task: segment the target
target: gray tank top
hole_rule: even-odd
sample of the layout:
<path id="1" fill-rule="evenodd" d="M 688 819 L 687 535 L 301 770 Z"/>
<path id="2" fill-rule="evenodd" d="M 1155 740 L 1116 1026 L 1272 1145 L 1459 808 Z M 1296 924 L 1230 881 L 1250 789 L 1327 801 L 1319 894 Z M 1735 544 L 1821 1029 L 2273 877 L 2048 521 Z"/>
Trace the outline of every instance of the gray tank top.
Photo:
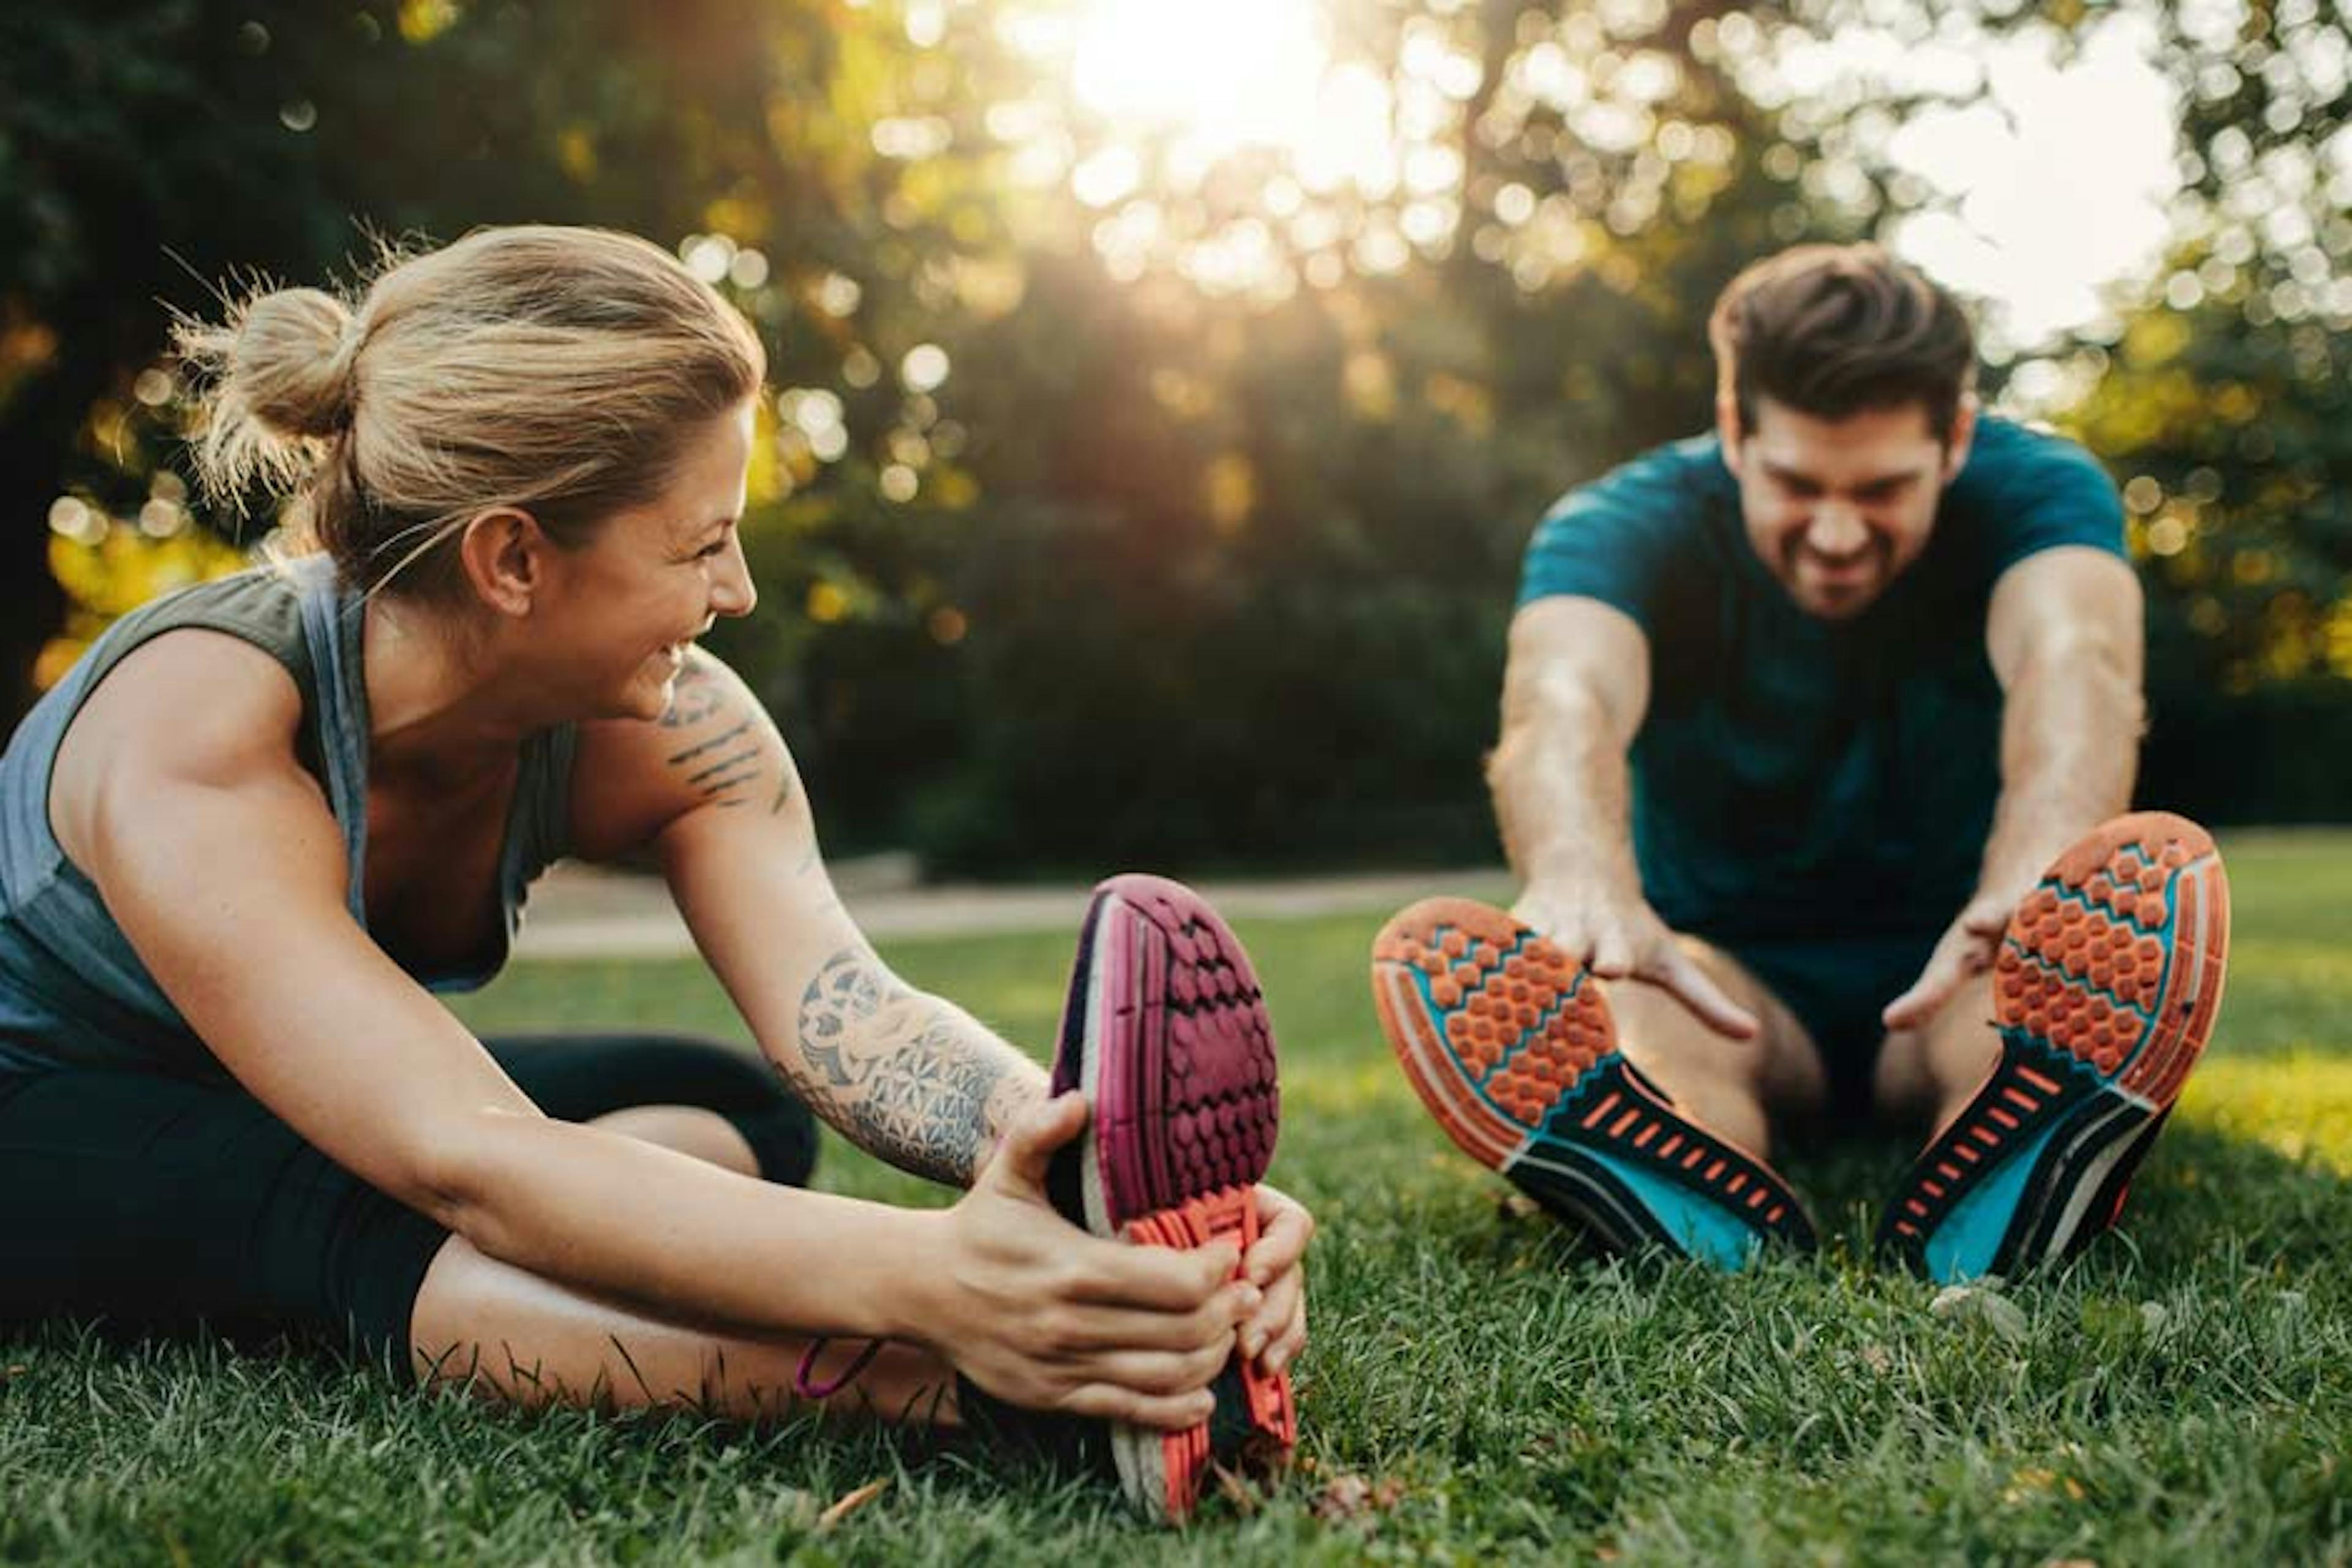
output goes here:
<path id="1" fill-rule="evenodd" d="M 122 658 L 159 634 L 200 626 L 239 637 L 272 655 L 288 669 L 303 699 L 300 757 L 323 787 L 345 843 L 351 913 L 363 927 L 369 720 L 362 663 L 362 603 L 338 587 L 328 560 L 315 555 L 204 584 L 152 603 L 113 625 L 23 721 L 0 760 L 0 1075 L 81 1065 L 218 1077 L 224 1070 L 152 978 L 88 878 L 68 860 L 50 828 L 47 796 L 58 747 L 86 697 Z M 436 992 L 483 985 L 502 965 L 518 927 L 530 882 L 563 853 L 575 731 L 568 724 L 536 732 L 526 740 L 500 855 L 499 882 L 506 942 L 481 973 L 411 974 Z"/>

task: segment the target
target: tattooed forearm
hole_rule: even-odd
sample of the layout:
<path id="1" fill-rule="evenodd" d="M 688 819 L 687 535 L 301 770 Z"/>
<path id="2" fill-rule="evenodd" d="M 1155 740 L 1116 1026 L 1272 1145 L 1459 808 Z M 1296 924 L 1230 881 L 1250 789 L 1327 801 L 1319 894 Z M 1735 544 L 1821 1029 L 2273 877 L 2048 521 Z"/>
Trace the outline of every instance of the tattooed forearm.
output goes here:
<path id="1" fill-rule="evenodd" d="M 1006 1066 L 974 1049 L 967 1032 L 943 1020 L 921 1030 L 867 1074 L 860 1095 L 845 1102 L 856 1140 L 864 1147 L 907 1169 L 940 1182 L 969 1184 L 992 1144 L 986 1114 L 989 1102 L 1006 1074 Z"/>
<path id="2" fill-rule="evenodd" d="M 798 1021 L 800 1062 L 779 1064 L 796 1089 L 820 1112 L 869 1152 L 917 1174 L 961 1184 L 969 1184 L 992 1150 L 996 1132 L 1020 1102 L 1043 1092 L 1043 1075 L 1033 1064 L 959 1010 L 903 985 L 874 959 L 846 948 L 828 962 L 804 991 Z"/>

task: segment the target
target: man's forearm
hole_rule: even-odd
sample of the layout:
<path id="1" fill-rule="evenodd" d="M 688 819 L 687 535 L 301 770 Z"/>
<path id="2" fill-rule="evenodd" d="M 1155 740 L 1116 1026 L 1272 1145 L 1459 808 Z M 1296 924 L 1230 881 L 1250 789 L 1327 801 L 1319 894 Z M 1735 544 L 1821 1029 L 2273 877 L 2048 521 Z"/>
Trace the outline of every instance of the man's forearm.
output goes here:
<path id="1" fill-rule="evenodd" d="M 2030 883 L 2065 847 L 2100 822 L 2126 809 L 2131 795 L 2144 718 L 2141 691 L 2123 652 L 2095 639 L 2078 645 L 2051 648 L 2021 670 L 2006 694 L 2002 723 L 2002 785 L 1982 862 L 1979 891 L 2012 894 Z"/>
<path id="2" fill-rule="evenodd" d="M 825 963 L 804 990 L 796 1020 L 801 1062 L 778 1065 L 811 1107 L 870 1152 L 914 1173 L 962 1186 L 970 1184 L 1003 1132 L 1024 1108 L 1045 1099 L 1049 1082 L 1043 1069 L 957 1006 L 907 986 L 876 958 L 860 949 L 844 948 Z"/>
<path id="3" fill-rule="evenodd" d="M 1487 776 L 1507 854 L 1522 884 L 1543 887 L 1598 879 L 1629 890 L 1639 888 L 1629 828 L 1630 783 L 1626 759 L 1597 700 L 1556 692 L 1507 708 L 1503 735 L 1487 765 Z"/>

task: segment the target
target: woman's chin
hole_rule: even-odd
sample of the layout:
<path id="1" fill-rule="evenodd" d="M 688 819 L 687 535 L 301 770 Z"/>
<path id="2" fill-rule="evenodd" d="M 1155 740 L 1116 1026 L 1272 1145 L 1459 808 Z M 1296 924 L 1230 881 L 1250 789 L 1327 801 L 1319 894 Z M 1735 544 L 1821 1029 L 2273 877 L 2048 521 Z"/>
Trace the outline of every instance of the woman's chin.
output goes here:
<path id="1" fill-rule="evenodd" d="M 657 721 L 668 716 L 676 700 L 677 682 L 676 671 L 642 673 L 606 699 L 604 717 Z"/>

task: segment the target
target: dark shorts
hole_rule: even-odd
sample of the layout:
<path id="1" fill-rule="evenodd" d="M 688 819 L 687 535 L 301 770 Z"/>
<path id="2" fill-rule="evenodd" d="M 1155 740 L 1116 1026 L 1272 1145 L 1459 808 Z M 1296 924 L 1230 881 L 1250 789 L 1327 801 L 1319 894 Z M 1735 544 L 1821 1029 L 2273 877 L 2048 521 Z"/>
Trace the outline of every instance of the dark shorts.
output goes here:
<path id="1" fill-rule="evenodd" d="M 0 1322 L 68 1316 L 165 1331 L 204 1323 L 231 1334 L 289 1332 L 323 1336 L 408 1374 L 409 1317 L 425 1273 L 449 1234 L 436 1223 L 347 1173 L 233 1083 L 132 1072 L 66 1069 L 0 1078 Z M 578 1122 L 637 1105 L 688 1105 L 715 1111 L 743 1133 L 768 1180 L 803 1184 L 814 1163 L 814 1121 L 754 1055 L 712 1042 L 668 1037 L 541 1037 L 488 1041 L 493 1057 L 548 1116 Z"/>
<path id="2" fill-rule="evenodd" d="M 1828 1113 L 1841 1120 L 1869 1115 L 1872 1108 L 1872 1079 L 1886 1029 L 1880 1017 L 1884 1008 L 1919 978 L 1938 937 L 1920 936 L 1822 939 L 1791 942 L 1706 940 L 1738 962 L 1788 1007 L 1813 1040 L 1828 1074 Z"/>

